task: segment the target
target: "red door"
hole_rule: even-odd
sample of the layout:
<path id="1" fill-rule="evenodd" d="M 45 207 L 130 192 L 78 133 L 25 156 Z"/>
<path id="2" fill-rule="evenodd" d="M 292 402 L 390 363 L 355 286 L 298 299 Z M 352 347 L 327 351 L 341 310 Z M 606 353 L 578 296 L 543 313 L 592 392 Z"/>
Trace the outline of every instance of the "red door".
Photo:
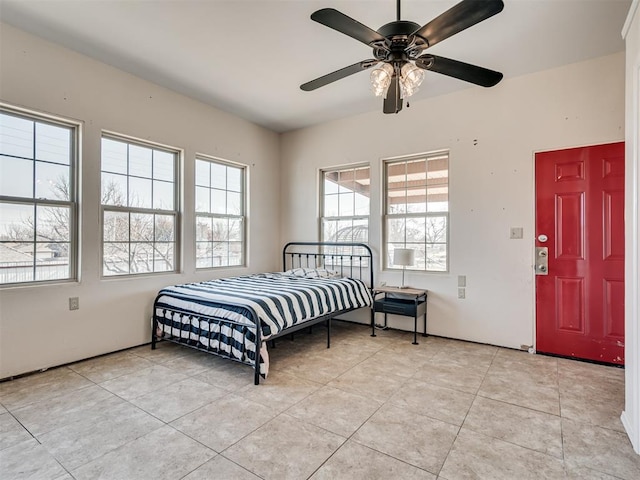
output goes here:
<path id="1" fill-rule="evenodd" d="M 540 352 L 622 365 L 624 361 L 624 142 L 535 154 L 536 200 L 536 247 L 548 247 L 547 257 L 536 248 L 536 349 Z M 546 269 L 538 264 L 547 259 L 549 264 Z"/>

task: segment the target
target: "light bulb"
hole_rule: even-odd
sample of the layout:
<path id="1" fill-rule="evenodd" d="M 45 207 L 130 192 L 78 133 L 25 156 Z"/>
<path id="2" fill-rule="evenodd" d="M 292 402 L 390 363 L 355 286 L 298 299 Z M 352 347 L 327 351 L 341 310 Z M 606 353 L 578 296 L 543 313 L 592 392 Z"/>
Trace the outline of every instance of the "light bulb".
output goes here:
<path id="1" fill-rule="evenodd" d="M 385 96 L 392 79 L 393 72 L 393 68 L 389 63 L 384 63 L 382 66 L 373 70 L 370 75 L 372 91 L 377 96 Z"/>
<path id="2" fill-rule="evenodd" d="M 424 71 L 413 64 L 408 62 L 402 66 L 401 71 L 400 85 L 401 87 L 402 98 L 406 98 L 417 92 L 419 87 L 424 79 Z"/>

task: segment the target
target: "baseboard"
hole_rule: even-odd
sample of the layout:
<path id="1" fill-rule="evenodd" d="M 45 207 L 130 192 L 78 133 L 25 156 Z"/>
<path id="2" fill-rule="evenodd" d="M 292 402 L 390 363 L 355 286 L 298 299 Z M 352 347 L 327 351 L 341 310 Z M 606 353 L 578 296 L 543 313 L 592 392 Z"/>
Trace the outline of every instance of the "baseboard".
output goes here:
<path id="1" fill-rule="evenodd" d="M 625 411 L 623 411 L 620 418 L 622 423 L 631 442 L 634 451 L 640 455 L 640 441 L 638 440 L 638 436 L 640 432 L 636 432 L 632 427 L 631 423 L 629 421 Z"/>

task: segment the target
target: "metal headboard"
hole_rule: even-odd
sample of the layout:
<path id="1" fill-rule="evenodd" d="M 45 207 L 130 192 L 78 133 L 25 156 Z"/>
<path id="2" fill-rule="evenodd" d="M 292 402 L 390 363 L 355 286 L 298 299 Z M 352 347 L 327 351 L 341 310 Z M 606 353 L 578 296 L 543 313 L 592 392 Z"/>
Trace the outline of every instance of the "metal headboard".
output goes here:
<path id="1" fill-rule="evenodd" d="M 371 249 L 367 244 L 361 243 L 326 242 L 289 242 L 284 246 L 282 255 L 283 259 L 283 270 L 294 268 L 327 268 L 338 271 L 341 275 L 359 279 L 369 283 L 370 289 L 374 284 L 373 254 Z"/>

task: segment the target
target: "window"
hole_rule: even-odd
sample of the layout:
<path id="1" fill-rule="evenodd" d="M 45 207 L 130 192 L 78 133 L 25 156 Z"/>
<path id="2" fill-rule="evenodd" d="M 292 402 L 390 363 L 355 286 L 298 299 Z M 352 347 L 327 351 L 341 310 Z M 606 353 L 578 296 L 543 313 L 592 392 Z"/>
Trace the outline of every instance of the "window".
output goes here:
<path id="1" fill-rule="evenodd" d="M 103 276 L 111 276 L 173 271 L 177 270 L 176 250 L 178 215 L 178 206 L 176 182 L 179 152 L 152 145 L 107 135 L 102 137 L 101 174 L 101 190 L 103 241 Z"/>
<path id="2" fill-rule="evenodd" d="M 365 166 L 322 171 L 321 198 L 321 240 L 329 242 L 368 242 L 369 215 L 370 211 L 370 166 Z"/>
<path id="3" fill-rule="evenodd" d="M 195 193 L 196 197 L 196 268 L 206 268 L 236 266 L 241 266 L 245 264 L 245 171 L 245 167 L 236 165 L 221 161 L 202 157 L 197 157 L 196 162 Z"/>
<path id="4" fill-rule="evenodd" d="M 77 223 L 77 187 L 76 182 L 78 125 L 2 108 L 0 112 L 0 285 L 11 284 L 76 279 Z"/>
<path id="5" fill-rule="evenodd" d="M 438 152 L 429 154 L 385 161 L 385 204 L 386 268 L 393 268 L 393 252 L 395 248 L 406 248 L 415 249 L 415 265 L 409 269 L 434 272 L 448 272 L 448 158 L 448 152 Z"/>

